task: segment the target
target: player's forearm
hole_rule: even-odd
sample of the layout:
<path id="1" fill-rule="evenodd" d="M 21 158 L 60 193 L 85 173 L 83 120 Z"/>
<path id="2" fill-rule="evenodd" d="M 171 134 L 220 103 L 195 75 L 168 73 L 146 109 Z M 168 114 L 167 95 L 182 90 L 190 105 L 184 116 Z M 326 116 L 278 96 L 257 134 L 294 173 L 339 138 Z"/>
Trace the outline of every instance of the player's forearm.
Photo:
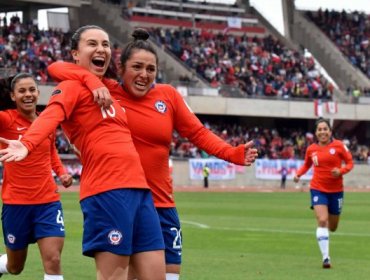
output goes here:
<path id="1" fill-rule="evenodd" d="M 101 87 L 105 86 L 102 81 L 93 74 L 87 70 L 80 66 L 73 63 L 63 62 L 55 62 L 48 66 L 48 72 L 56 81 L 71 80 L 77 80 L 88 87 L 90 91 L 94 90 Z"/>
<path id="2" fill-rule="evenodd" d="M 68 173 L 64 166 L 63 165 L 57 152 L 55 145 L 54 144 L 51 153 L 51 165 L 53 170 L 57 175 L 59 177 L 64 174 Z"/>
<path id="3" fill-rule="evenodd" d="M 57 127 L 64 119 L 64 112 L 59 104 L 52 104 L 47 106 L 47 107 L 41 114 L 32 124 L 25 135 L 22 137 L 21 142 L 25 145 L 29 152 L 31 152 L 46 138 L 55 131 Z"/>
<path id="4" fill-rule="evenodd" d="M 353 169 L 353 161 L 351 160 L 347 162 L 346 161 L 346 165 L 340 168 L 340 173 L 343 175 L 349 172 Z"/>
<path id="5" fill-rule="evenodd" d="M 244 165 L 245 157 L 245 149 L 244 145 L 240 145 L 236 147 L 234 147 L 207 129 L 203 127 L 190 141 L 194 143 L 197 147 L 214 156 L 232 163 L 240 165 Z"/>
<path id="6" fill-rule="evenodd" d="M 310 169 L 311 165 L 309 165 L 305 163 L 305 164 L 298 169 L 296 173 L 297 176 L 300 177 L 303 175 Z"/>

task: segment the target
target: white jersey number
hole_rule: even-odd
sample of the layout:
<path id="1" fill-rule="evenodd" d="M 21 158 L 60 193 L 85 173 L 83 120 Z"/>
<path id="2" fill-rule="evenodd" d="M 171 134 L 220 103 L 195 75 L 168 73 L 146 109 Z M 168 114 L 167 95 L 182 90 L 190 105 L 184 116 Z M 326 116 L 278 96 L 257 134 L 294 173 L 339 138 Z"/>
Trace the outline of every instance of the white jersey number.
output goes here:
<path id="1" fill-rule="evenodd" d="M 173 227 L 169 230 L 174 231 L 175 231 L 176 235 L 173 242 L 173 248 L 176 249 L 181 249 L 182 247 L 181 230 L 182 229 L 178 229 L 174 227 Z"/>
<path id="2" fill-rule="evenodd" d="M 57 216 L 56 218 L 56 222 L 61 225 L 61 231 L 64 231 L 64 222 L 63 215 L 61 210 L 58 210 Z"/>
<path id="3" fill-rule="evenodd" d="M 100 107 L 103 118 L 106 119 L 108 116 L 113 118 L 114 116 L 115 118 L 116 113 L 115 109 L 111 104 L 109 109 L 105 109 L 102 107 Z"/>

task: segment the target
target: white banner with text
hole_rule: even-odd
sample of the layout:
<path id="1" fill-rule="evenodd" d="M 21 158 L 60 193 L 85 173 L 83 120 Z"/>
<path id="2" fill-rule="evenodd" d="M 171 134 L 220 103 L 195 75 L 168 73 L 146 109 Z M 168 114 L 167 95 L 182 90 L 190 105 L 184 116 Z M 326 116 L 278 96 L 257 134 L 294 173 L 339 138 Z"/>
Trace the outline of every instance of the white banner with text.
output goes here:
<path id="1" fill-rule="evenodd" d="M 255 162 L 255 172 L 256 178 L 260 179 L 273 180 L 281 180 L 283 167 L 287 168 L 287 179 L 289 180 L 293 179 L 294 175 L 295 175 L 297 170 L 303 165 L 304 160 L 294 160 L 296 159 L 283 160 L 257 159 Z M 311 180 L 313 173 L 311 168 L 306 174 L 301 177 L 301 179 L 306 180 Z"/>
<path id="2" fill-rule="evenodd" d="M 235 179 L 236 168 L 234 164 L 219 159 L 211 158 L 209 159 L 189 159 L 189 175 L 191 180 L 203 180 L 203 168 L 207 165 L 210 170 L 209 180 L 230 180 Z"/>

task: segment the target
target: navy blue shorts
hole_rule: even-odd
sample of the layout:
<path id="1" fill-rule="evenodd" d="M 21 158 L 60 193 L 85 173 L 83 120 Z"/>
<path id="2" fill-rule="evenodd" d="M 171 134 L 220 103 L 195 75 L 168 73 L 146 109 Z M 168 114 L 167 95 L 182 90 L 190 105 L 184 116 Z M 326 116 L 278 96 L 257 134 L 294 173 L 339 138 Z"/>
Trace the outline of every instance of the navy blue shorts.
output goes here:
<path id="1" fill-rule="evenodd" d="M 157 208 L 158 215 L 160 220 L 162 231 L 163 236 L 165 244 L 165 258 L 166 264 L 181 264 L 182 258 L 182 235 L 180 222 L 178 214 L 176 208 Z"/>
<path id="2" fill-rule="evenodd" d="M 110 252 L 114 254 L 128 256 L 137 253 L 164 249 L 164 244 L 159 221 L 158 215 L 154 206 L 152 196 L 149 189 L 135 189 L 124 188 L 109 191 L 85 198 L 80 203 L 84 218 L 83 249 L 84 256 L 94 257 L 96 252 Z"/>
<path id="3" fill-rule="evenodd" d="M 65 233 L 62 206 L 60 201 L 50 203 L 33 205 L 20 205 L 4 204 L 2 208 L 2 221 L 4 240 L 6 246 L 12 250 L 19 250 L 27 248 L 29 244 L 35 243 L 39 239 L 47 237 L 65 237 Z"/>
<path id="4" fill-rule="evenodd" d="M 327 205 L 329 214 L 336 215 L 340 215 L 342 210 L 344 193 L 343 192 L 327 193 L 316 190 L 310 189 L 311 195 L 311 205 L 312 209 L 314 205 Z"/>

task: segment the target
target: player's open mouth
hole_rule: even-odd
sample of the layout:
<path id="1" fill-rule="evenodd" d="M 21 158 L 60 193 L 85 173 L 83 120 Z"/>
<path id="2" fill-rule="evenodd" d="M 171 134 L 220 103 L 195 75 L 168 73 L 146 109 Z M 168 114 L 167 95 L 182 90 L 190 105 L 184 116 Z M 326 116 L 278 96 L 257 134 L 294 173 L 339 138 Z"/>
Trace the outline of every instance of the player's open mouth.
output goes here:
<path id="1" fill-rule="evenodd" d="M 26 104 L 33 104 L 34 102 L 34 100 L 32 99 L 26 99 L 28 100 L 23 100 L 23 103 Z"/>
<path id="2" fill-rule="evenodd" d="M 93 64 L 98 67 L 104 67 L 105 63 L 105 59 L 103 58 L 93 58 L 92 61 Z"/>
<path id="3" fill-rule="evenodd" d="M 135 82 L 135 85 L 139 88 L 145 88 L 146 87 L 146 83 L 139 82 Z"/>

